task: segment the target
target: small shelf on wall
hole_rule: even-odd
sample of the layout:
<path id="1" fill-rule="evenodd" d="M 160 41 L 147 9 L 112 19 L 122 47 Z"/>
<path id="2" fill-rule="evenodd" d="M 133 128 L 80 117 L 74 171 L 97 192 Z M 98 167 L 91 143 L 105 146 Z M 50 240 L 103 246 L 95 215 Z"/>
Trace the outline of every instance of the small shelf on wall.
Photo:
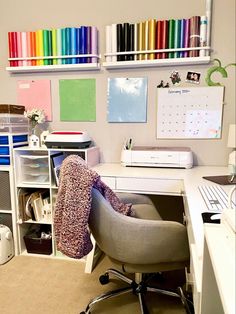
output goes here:
<path id="1" fill-rule="evenodd" d="M 43 29 L 41 28 L 34 31 L 7 31 L 8 39 L 9 55 L 8 59 L 9 63 L 6 68 L 6 70 L 13 73 L 36 72 L 71 71 L 81 71 L 96 70 L 100 69 L 100 57 L 98 49 L 98 30 L 96 26 L 77 26 L 71 27 Z"/>
<path id="2" fill-rule="evenodd" d="M 100 68 L 100 64 L 96 63 L 86 63 L 82 64 L 73 64 L 53 65 L 46 65 L 26 66 L 10 67 L 6 67 L 6 70 L 12 73 L 16 73 L 35 72 L 51 72 L 76 71 L 80 71 L 99 70 Z"/>
<path id="3" fill-rule="evenodd" d="M 35 72 L 47 72 L 74 71 L 82 71 L 95 70 L 99 70 L 100 68 L 100 64 L 96 63 L 89 63 L 85 64 L 78 64 L 58 65 L 53 65 L 33 66 L 26 66 L 10 67 L 6 67 L 6 70 L 12 73 L 16 73 Z"/>
<path id="4" fill-rule="evenodd" d="M 78 64 L 52 65 L 32 66 L 24 66 L 10 67 L 6 67 L 6 70 L 12 73 L 39 72 L 56 72 L 65 71 L 80 71 L 99 70 L 100 68 L 100 64 L 98 63 L 85 63 L 83 64 Z"/>
<path id="5" fill-rule="evenodd" d="M 55 56 L 39 57 L 17 58 L 10 58 L 7 60 L 12 61 L 24 61 L 35 60 L 54 59 L 52 58 L 60 59 L 65 58 L 63 59 L 76 58 L 96 58 L 97 60 L 96 62 L 82 63 L 59 64 L 45 65 L 28 65 L 12 66 L 6 67 L 6 71 L 8 71 L 12 73 L 20 73 L 31 72 L 29 73 L 38 72 L 48 72 L 75 71 L 81 71 L 98 70 L 100 69 L 100 65 L 99 61 L 100 57 L 99 55 L 89 54 L 86 54 L 82 55 L 77 55 Z"/>
<path id="6" fill-rule="evenodd" d="M 103 66 L 108 69 L 136 68 L 160 67 L 166 66 L 185 65 L 190 65 L 207 64 L 211 62 L 210 55 L 204 51 L 206 51 L 211 49 L 209 47 L 196 47 L 192 48 L 186 48 L 178 49 L 180 48 L 172 49 L 155 50 L 135 51 L 129 52 L 109 53 L 105 54 L 106 60 L 110 59 L 114 56 L 123 55 L 136 55 L 136 58 L 140 54 L 145 54 L 167 52 L 165 53 L 173 52 L 177 53 L 183 51 L 200 50 L 205 52 L 203 56 L 191 57 L 179 57 L 175 58 L 155 59 L 140 60 L 116 61 L 109 61 L 103 62 Z"/>
<path id="7" fill-rule="evenodd" d="M 165 66 L 182 65 L 207 64 L 211 61 L 209 56 L 204 56 L 206 57 L 179 58 L 167 59 L 143 60 L 122 61 L 114 62 L 105 62 L 104 61 L 103 66 L 108 69 L 123 68 L 131 68 L 152 67 L 160 67 Z"/>

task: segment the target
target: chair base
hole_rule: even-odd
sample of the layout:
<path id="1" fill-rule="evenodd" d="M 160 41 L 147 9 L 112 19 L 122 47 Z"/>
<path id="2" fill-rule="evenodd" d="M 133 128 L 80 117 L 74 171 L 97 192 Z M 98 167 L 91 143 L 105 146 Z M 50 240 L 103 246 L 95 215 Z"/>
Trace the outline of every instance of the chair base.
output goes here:
<path id="1" fill-rule="evenodd" d="M 167 290 L 160 289 L 153 287 L 149 286 L 145 280 L 137 281 L 132 280 L 124 275 L 120 272 L 114 269 L 108 269 L 104 275 L 100 276 L 99 280 L 101 284 L 107 284 L 109 281 L 109 275 L 111 274 L 115 277 L 129 284 L 130 286 L 110 291 L 92 299 L 87 306 L 85 311 L 84 311 L 79 314 L 91 314 L 91 311 L 95 304 L 101 301 L 118 296 L 123 294 L 132 293 L 138 296 L 140 306 L 141 314 L 148 314 L 149 312 L 145 302 L 144 296 L 146 292 L 152 292 L 164 295 L 173 296 L 171 297 L 179 298 L 185 308 L 187 314 L 191 314 L 187 301 L 185 297 L 181 288 L 179 286 L 178 291 L 179 293 L 172 292 Z M 136 274 L 139 275 L 135 278 L 141 278 L 140 274 Z"/>

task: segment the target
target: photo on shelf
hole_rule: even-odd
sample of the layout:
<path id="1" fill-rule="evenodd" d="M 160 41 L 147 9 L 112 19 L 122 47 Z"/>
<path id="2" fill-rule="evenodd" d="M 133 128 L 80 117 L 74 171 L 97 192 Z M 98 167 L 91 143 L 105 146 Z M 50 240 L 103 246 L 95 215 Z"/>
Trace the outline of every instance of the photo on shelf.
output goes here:
<path id="1" fill-rule="evenodd" d="M 42 197 L 40 194 L 39 197 L 34 199 L 33 202 L 33 208 L 35 219 L 36 221 L 40 221 L 43 217 L 43 202 Z"/>
<path id="2" fill-rule="evenodd" d="M 61 152 L 51 155 L 51 159 L 53 172 L 55 180 L 56 186 L 59 186 L 59 182 L 60 168 L 62 163 L 66 156 L 63 152 Z"/>

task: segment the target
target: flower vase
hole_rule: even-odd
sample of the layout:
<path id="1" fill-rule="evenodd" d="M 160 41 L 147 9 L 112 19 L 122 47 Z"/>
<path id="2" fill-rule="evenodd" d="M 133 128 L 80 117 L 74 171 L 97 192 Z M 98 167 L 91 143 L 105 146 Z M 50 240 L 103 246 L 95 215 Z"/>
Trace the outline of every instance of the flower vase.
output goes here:
<path id="1" fill-rule="evenodd" d="M 29 134 L 30 132 L 30 135 L 36 135 L 36 128 L 35 127 L 31 127 L 30 130 Z"/>
<path id="2" fill-rule="evenodd" d="M 36 127 L 32 127 L 31 130 L 29 138 L 29 147 L 32 148 L 38 148 L 40 147 L 40 143 L 39 138 L 36 134 Z"/>

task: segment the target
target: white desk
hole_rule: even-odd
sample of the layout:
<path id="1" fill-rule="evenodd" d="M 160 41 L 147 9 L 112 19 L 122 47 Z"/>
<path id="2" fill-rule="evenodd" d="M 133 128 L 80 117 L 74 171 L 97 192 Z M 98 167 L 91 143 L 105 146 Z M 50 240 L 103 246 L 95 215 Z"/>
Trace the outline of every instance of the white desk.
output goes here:
<path id="1" fill-rule="evenodd" d="M 189 279 L 193 281 L 193 292 L 195 311 L 196 314 L 201 313 L 200 304 L 202 281 L 203 248 L 204 244 L 204 231 L 201 213 L 207 211 L 205 204 L 198 189 L 198 185 L 212 185 L 215 183 L 202 179 L 202 176 L 221 175 L 227 174 L 227 167 L 213 167 L 203 166 L 190 169 L 145 168 L 133 167 L 123 167 L 119 164 L 115 163 L 107 163 L 103 164 L 99 164 L 92 169 L 101 175 L 103 181 L 109 185 L 114 191 L 152 194 L 181 195 L 183 196 L 185 212 L 187 219 L 187 227 L 190 247 L 191 259 L 190 272 Z M 223 186 L 228 192 L 231 186 Z"/>

